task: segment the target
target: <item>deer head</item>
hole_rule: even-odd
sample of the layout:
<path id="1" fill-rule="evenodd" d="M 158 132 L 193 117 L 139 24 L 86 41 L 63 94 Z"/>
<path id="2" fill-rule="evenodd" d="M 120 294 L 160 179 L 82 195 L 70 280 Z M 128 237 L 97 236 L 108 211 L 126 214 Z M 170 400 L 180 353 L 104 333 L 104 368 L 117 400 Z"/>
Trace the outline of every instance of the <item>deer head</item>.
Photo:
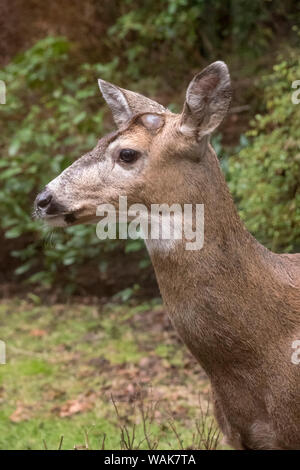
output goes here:
<path id="1" fill-rule="evenodd" d="M 226 113 L 230 102 L 230 80 L 227 66 L 219 61 L 210 65 L 194 77 L 187 90 L 185 104 L 181 114 L 174 114 L 159 104 L 137 93 L 126 90 L 100 79 L 99 86 L 104 98 L 111 109 L 118 130 L 101 139 L 93 150 L 80 158 L 49 183 L 37 197 L 35 203 L 35 214 L 53 226 L 65 226 L 96 221 L 96 209 L 99 204 L 108 203 L 117 206 L 120 196 L 127 196 L 129 204 L 140 203 L 148 207 L 152 203 L 189 203 L 189 191 L 185 190 L 188 182 L 192 185 L 195 178 L 195 172 L 208 180 L 207 169 L 211 155 L 209 137 L 212 131 L 219 125 Z M 201 187 L 201 182 L 198 177 L 197 186 Z"/>

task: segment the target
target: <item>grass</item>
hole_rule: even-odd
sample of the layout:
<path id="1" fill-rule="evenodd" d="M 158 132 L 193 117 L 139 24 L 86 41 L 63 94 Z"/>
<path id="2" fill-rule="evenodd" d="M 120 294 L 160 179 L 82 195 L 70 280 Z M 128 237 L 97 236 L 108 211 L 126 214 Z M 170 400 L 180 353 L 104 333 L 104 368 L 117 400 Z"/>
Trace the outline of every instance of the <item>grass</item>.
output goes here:
<path id="1" fill-rule="evenodd" d="M 138 306 L 132 305 L 108 304 L 101 307 L 70 304 L 43 305 L 38 297 L 24 299 L 2 300 L 0 304 L 0 339 L 6 342 L 7 365 L 0 365 L 0 449 L 43 449 L 86 447 L 98 449 L 141 448 L 175 449 L 205 447 L 205 437 L 213 435 L 214 423 L 210 414 L 199 416 L 199 405 L 206 407 L 209 399 L 209 384 L 203 372 L 176 336 L 160 304 L 156 302 L 144 303 Z"/>

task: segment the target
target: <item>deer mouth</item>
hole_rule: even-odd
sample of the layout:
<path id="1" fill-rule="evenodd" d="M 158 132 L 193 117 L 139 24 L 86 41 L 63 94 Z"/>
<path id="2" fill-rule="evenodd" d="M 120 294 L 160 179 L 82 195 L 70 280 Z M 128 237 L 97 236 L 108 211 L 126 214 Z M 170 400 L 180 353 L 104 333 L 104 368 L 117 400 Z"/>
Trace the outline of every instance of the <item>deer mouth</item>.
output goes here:
<path id="1" fill-rule="evenodd" d="M 78 225 L 83 224 L 88 224 L 95 223 L 100 219 L 92 215 L 80 215 L 75 212 L 69 212 L 71 213 L 66 213 L 54 215 L 51 215 L 39 217 L 46 222 L 48 226 L 55 227 L 66 227 Z"/>
<path id="2" fill-rule="evenodd" d="M 89 224 L 96 223 L 99 219 L 99 217 L 97 217 L 93 214 L 94 215 L 78 215 L 75 213 L 68 213 L 70 214 L 65 214 L 63 217 L 65 222 L 67 226 L 71 226 L 83 224 Z"/>
<path id="3" fill-rule="evenodd" d="M 65 227 L 82 224 L 97 222 L 95 213 L 91 214 L 86 209 L 75 210 L 71 211 L 64 205 L 54 197 L 52 192 L 47 187 L 37 195 L 34 205 L 34 217 L 43 221 L 51 227 Z"/>

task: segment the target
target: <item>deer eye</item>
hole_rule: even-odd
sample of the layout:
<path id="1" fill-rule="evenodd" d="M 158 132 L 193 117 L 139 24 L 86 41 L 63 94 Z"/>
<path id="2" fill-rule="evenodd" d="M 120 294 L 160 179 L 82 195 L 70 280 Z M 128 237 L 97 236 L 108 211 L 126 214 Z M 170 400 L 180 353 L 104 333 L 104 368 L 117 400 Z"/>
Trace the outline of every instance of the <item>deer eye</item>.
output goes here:
<path id="1" fill-rule="evenodd" d="M 122 162 L 127 163 L 131 163 L 135 161 L 138 157 L 139 156 L 139 152 L 135 150 L 131 149 L 122 149 L 119 154 L 119 158 Z"/>

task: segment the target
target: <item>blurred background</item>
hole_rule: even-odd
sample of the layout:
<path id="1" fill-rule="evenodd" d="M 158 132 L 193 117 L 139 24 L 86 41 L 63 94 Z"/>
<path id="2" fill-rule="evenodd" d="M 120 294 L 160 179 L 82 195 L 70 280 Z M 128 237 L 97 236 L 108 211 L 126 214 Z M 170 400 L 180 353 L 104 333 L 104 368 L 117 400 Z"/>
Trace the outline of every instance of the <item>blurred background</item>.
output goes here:
<path id="1" fill-rule="evenodd" d="M 229 115 L 212 139 L 238 209 L 248 228 L 260 241 L 274 251 L 300 252 L 300 105 L 292 104 L 292 82 L 300 79 L 299 38 L 300 24 L 300 3 L 295 0 L 156 0 L 95 0 L 75 1 L 0 0 L 0 79 L 7 85 L 6 104 L 0 106 L 0 255 L 1 337 L 10 338 L 16 363 L 2 371 L 8 382 L 0 390 L 8 405 L 3 412 L 3 423 L 25 423 L 18 433 L 13 427 L 7 446 L 39 446 L 40 416 L 54 416 L 49 432 L 59 436 L 62 418 L 83 413 L 89 423 L 91 410 L 105 389 L 124 389 L 128 396 L 134 392 L 125 385 L 132 372 L 125 365 L 144 361 L 143 370 L 161 377 L 157 382 L 169 390 L 174 378 L 191 371 L 192 377 L 182 379 L 194 391 L 194 379 L 199 383 L 199 372 L 194 372 L 193 358 L 177 359 L 178 342 L 165 319 L 158 298 L 159 294 L 151 265 L 142 241 L 98 241 L 94 226 L 80 226 L 51 232 L 32 219 L 32 203 L 39 190 L 73 161 L 95 145 L 98 139 L 114 128 L 110 112 L 98 91 L 97 78 L 102 78 L 155 99 L 175 112 L 180 112 L 186 88 L 193 75 L 218 58 L 227 62 L 232 76 L 233 100 Z M 90 379 L 94 367 L 102 373 L 88 398 L 80 399 L 86 378 Z M 59 370 L 42 355 L 50 347 L 53 363 L 61 356 L 65 361 Z M 16 377 L 24 377 L 25 402 L 17 393 Z M 101 349 L 92 357 L 93 341 L 99 339 L 95 331 L 102 331 Z M 146 338 L 140 316 L 142 311 L 148 312 L 149 330 Z M 70 357 L 83 337 L 90 348 Z M 110 374 L 114 367 L 119 381 L 114 385 Z M 45 399 L 43 386 L 53 391 Z M 66 375 L 76 377 L 72 383 L 66 382 Z M 54 378 L 61 386 L 52 390 Z M 25 436 L 34 436 L 31 444 L 27 443 Z M 31 375 L 36 377 L 34 392 L 32 386 Z M 41 411 L 41 400 L 49 404 Z M 68 306 L 76 303 L 72 315 Z M 98 421 L 105 420 L 98 409 Z M 203 389 L 209 387 L 203 378 Z M 118 324 L 121 313 L 124 323 Z M 76 438 L 72 434 L 69 445 Z"/>

